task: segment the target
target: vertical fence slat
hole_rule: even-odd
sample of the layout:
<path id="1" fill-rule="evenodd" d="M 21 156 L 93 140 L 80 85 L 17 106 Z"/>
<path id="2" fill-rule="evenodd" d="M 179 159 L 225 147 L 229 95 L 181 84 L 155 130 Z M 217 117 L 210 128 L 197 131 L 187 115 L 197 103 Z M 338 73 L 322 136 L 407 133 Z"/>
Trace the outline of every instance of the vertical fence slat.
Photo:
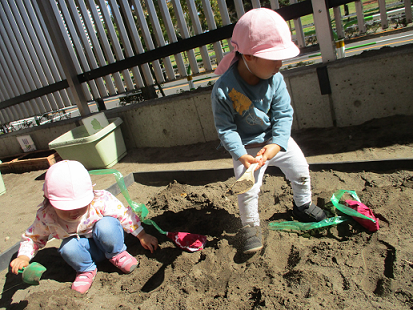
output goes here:
<path id="1" fill-rule="evenodd" d="M 90 67 L 85 56 L 79 37 L 78 37 L 73 23 L 66 5 L 65 0 L 57 0 L 61 9 L 59 10 L 54 0 L 50 2 L 54 4 L 54 12 L 56 17 L 59 17 L 58 20 L 60 24 L 60 29 L 62 34 L 65 38 L 66 44 L 72 55 L 72 60 L 75 65 L 76 70 L 78 74 L 79 74 L 85 71 L 89 71 Z M 88 82 L 93 99 L 100 97 L 96 84 L 94 80 Z"/>
<path id="2" fill-rule="evenodd" d="M 6 100 L 14 97 L 20 95 L 20 93 L 24 91 L 22 84 L 17 81 L 14 83 L 10 83 L 11 80 L 15 80 L 17 73 L 15 70 L 11 71 L 9 65 L 13 64 L 9 54 L 7 50 L 6 51 L 6 46 L 0 33 L 0 63 L 1 67 L 0 69 L 0 73 L 5 84 L 5 89 L 2 94 L 6 96 Z M 2 26 L 1 19 L 0 21 L 0 27 Z"/>
<path id="3" fill-rule="evenodd" d="M 410 0 L 404 0 L 405 12 L 406 21 L 407 23 L 411 23 L 412 21 L 412 10 L 411 5 L 412 7 L 412 1 Z"/>
<path id="4" fill-rule="evenodd" d="M 119 43 L 113 24 L 111 19 L 109 13 L 108 9 L 104 0 L 99 0 L 99 5 L 102 16 L 108 32 L 109 37 L 112 44 L 112 48 L 114 49 L 115 56 L 117 61 L 125 59 Z M 130 74 L 129 70 L 126 69 L 121 72 L 126 85 L 127 91 L 133 91 L 134 87 Z M 96 18 L 95 21 L 96 23 Z"/>
<path id="5" fill-rule="evenodd" d="M 206 17 L 209 30 L 213 30 L 217 28 L 216 25 L 210 2 L 209 0 L 202 0 L 204 11 Z M 216 57 L 218 62 L 222 60 L 223 56 L 221 42 L 219 41 L 213 43 L 215 54 Z"/>
<path id="6" fill-rule="evenodd" d="M 14 16 L 12 11 L 14 11 L 14 2 L 8 2 L 8 8 L 4 7 L 7 18 L 9 22 L 9 34 L 12 38 L 12 42 L 17 45 L 13 45 L 13 49 L 18 45 L 19 52 L 18 57 L 20 62 L 19 65 L 24 67 L 22 69 L 24 73 L 30 88 L 30 90 L 34 90 L 42 86 L 39 79 L 39 74 L 38 70 L 39 66 L 38 62 L 33 62 L 33 61 L 24 40 L 25 39 L 21 36 L 25 34 L 25 32 L 20 30 L 18 19 L 18 16 Z M 48 101 L 46 97 L 42 96 L 43 97 L 34 99 L 35 104 L 31 105 L 27 103 L 25 105 L 26 109 L 24 110 L 25 114 L 24 117 L 29 117 L 33 113 L 39 114 L 41 109 L 44 109 L 43 105 L 43 101 Z M 4 1 L 3 6 L 7 5 Z"/>
<path id="7" fill-rule="evenodd" d="M 105 58 L 104 60 L 103 54 L 90 18 L 89 13 L 83 0 L 78 0 L 78 8 L 82 17 L 83 24 L 86 29 L 89 40 L 95 56 L 94 62 L 94 66 L 98 67 L 106 65 Z M 107 75 L 103 77 L 106 87 L 110 95 L 115 95 L 116 91 L 110 75 Z"/>
<path id="8" fill-rule="evenodd" d="M 161 47 L 166 45 L 161 28 L 157 14 L 153 3 L 152 0 L 146 0 L 145 2 L 148 12 L 151 23 L 155 38 L 158 47 Z M 166 74 L 169 80 L 174 80 L 176 79 L 170 57 L 169 56 L 164 58 L 163 57 L 163 62 L 165 69 Z"/>
<path id="9" fill-rule="evenodd" d="M 9 52 L 16 54 L 17 58 L 11 57 L 15 60 L 13 69 L 17 68 L 18 72 L 19 72 L 18 77 L 22 80 L 24 88 L 24 93 L 38 88 L 36 86 L 40 84 L 37 78 L 37 73 L 34 69 L 33 65 L 22 40 L 16 23 L 11 13 L 10 7 L 5 7 L 6 2 L 2 2 L 3 9 L 0 14 L 3 21 L 10 45 L 9 46 Z M 30 104 L 25 103 L 24 115 L 21 115 L 22 119 L 28 117 L 30 113 L 34 113 L 34 111 Z M 40 98 L 36 98 L 31 101 L 34 106 L 43 104 Z"/>
<path id="10" fill-rule="evenodd" d="M 8 94 L 8 99 L 19 95 L 24 92 L 23 85 L 15 82 L 18 80 L 18 75 L 16 71 L 8 66 L 13 63 L 9 56 L 8 52 L 1 54 L 6 56 L 6 58 L 0 56 L 0 63 L 2 66 L 1 77 L 3 78 L 4 84 L 6 88 L 4 94 Z M 19 104 L 17 108 L 12 109 L 13 112 L 10 121 L 12 121 L 31 116 L 30 113 L 34 113 L 32 109 L 29 109 L 30 105 L 37 106 L 38 102 L 33 99 L 28 102 L 24 102 Z M 1 51 L 4 51 L 3 41 L 1 39 L 0 44 Z M 1 27 L 1 21 L 0 24 Z"/>
<path id="11" fill-rule="evenodd" d="M 49 74 L 51 74 L 51 77 L 48 77 L 50 83 L 63 80 L 59 72 L 58 65 L 54 59 L 52 55 L 51 48 L 47 42 L 46 35 L 42 30 L 41 26 L 43 21 L 42 19 L 38 19 L 35 11 L 39 7 L 34 7 L 30 1 L 31 0 L 23 0 L 27 12 L 31 22 L 33 28 L 36 35 L 37 40 L 41 50 L 38 55 L 42 54 L 46 60 L 45 70 Z M 68 106 L 72 105 L 69 100 L 67 94 L 66 90 L 62 90 L 55 96 L 56 100 L 57 108 L 63 108 L 64 106 Z M 45 27 L 42 28 L 45 29 Z"/>
<path id="12" fill-rule="evenodd" d="M 343 25 L 341 12 L 340 7 L 334 7 L 333 9 L 336 26 L 336 30 L 338 38 L 339 39 L 343 39 L 345 36 Z"/>
<path id="13" fill-rule="evenodd" d="M 388 27 L 388 22 L 386 8 L 386 1 L 384 0 L 378 0 L 379 10 L 380 11 L 381 25 L 382 29 L 387 29 Z"/>
<path id="14" fill-rule="evenodd" d="M 96 28 L 97 33 L 101 46 L 100 48 L 99 42 L 96 43 L 97 47 L 95 49 L 99 59 L 100 65 L 101 67 L 107 64 L 106 62 L 110 63 L 114 63 L 115 59 L 113 54 L 107 37 L 104 29 L 94 0 L 88 0 L 88 7 L 93 19 L 93 23 Z M 116 87 L 119 93 L 125 92 L 125 87 L 119 72 L 111 74 L 115 82 Z M 128 70 L 124 70 L 123 73 L 129 75 Z M 102 51 L 107 59 L 105 60 L 103 56 Z"/>
<path id="15" fill-rule="evenodd" d="M 60 62 L 64 72 L 64 74 L 69 85 L 69 90 L 71 89 L 73 92 L 71 97 L 72 101 L 76 104 L 81 116 L 86 116 L 91 113 L 88 105 L 87 104 L 87 98 L 88 90 L 84 88 L 87 87 L 86 83 L 80 84 L 76 78 L 80 69 L 72 47 L 68 36 L 55 0 L 50 1 L 44 1 L 38 2 L 38 8 L 40 12 L 39 17 L 42 17 L 46 26 L 45 31 L 46 32 L 50 31 L 50 34 L 51 46 L 55 46 L 55 51 L 57 63 Z"/>
<path id="16" fill-rule="evenodd" d="M 4 120 L 2 121 L 3 129 L 4 127 L 8 128 L 4 125 L 12 121 L 12 117 L 10 117 L 8 108 L 5 108 L 1 110 L 0 111 L 2 114 Z"/>
<path id="17" fill-rule="evenodd" d="M 227 6 L 225 0 L 218 0 L 218 5 L 223 25 L 224 26 L 231 24 Z M 230 52 L 231 51 L 233 50 L 233 46 L 230 43 L 230 38 L 227 38 L 227 41 Z"/>
<path id="18" fill-rule="evenodd" d="M 189 0 L 185 1 L 187 2 L 188 9 L 191 19 L 194 31 L 196 35 L 203 33 L 203 32 L 199 19 L 197 10 L 194 2 L 190 0 L 188 1 Z M 209 56 L 207 48 L 205 45 L 199 47 L 201 56 L 202 57 L 203 65 L 206 70 L 212 70 L 212 65 Z"/>
<path id="19" fill-rule="evenodd" d="M 114 18 L 120 38 L 119 39 L 122 44 L 125 55 L 127 58 L 132 57 L 134 53 L 127 34 L 126 29 L 123 23 L 116 0 L 108 0 L 111 8 L 111 12 Z M 136 84 L 138 88 L 144 87 L 144 83 L 139 69 L 136 65 L 135 67 L 131 68 L 132 73 Z"/>
<path id="20" fill-rule="evenodd" d="M 178 41 L 176 35 L 174 27 L 172 23 L 171 16 L 170 16 L 166 1 L 164 0 L 159 0 L 158 2 L 165 27 L 166 27 L 167 32 L 170 43 L 174 43 Z M 187 76 L 185 68 L 185 65 L 181 54 L 174 54 L 175 60 L 180 76 L 183 77 Z"/>
<path id="21" fill-rule="evenodd" d="M 11 122 L 15 120 L 15 117 L 13 115 L 11 111 L 11 108 L 9 107 L 3 110 L 4 112 L 5 110 L 5 114 L 7 115 L 7 118 L 8 122 Z"/>
<path id="22" fill-rule="evenodd" d="M 276 10 L 278 10 L 280 8 L 279 1 L 277 0 L 270 0 L 270 3 L 271 9 Z"/>
<path id="23" fill-rule="evenodd" d="M 139 25 L 141 29 L 142 35 L 148 50 L 151 50 L 156 49 L 155 48 L 149 29 L 148 25 L 146 21 L 142 6 L 139 0 L 133 0 L 133 4 Z M 152 62 L 152 64 L 156 79 L 158 83 L 162 83 L 165 81 L 163 76 L 162 71 L 159 60 L 156 60 Z"/>
<path id="24" fill-rule="evenodd" d="M 301 21 L 300 17 L 295 19 L 293 19 L 294 26 L 296 35 L 296 39 L 298 43 L 298 47 L 301 48 L 305 47 L 305 38 Z M 297 0 L 290 0 L 290 3 L 293 4 L 297 3 Z"/>
<path id="25" fill-rule="evenodd" d="M 24 26 L 29 24 L 27 20 L 23 21 L 23 18 L 15 3 L 20 1 L 16 1 L 14 2 L 10 2 L 9 4 L 19 31 L 22 37 L 19 40 L 22 47 L 26 52 L 26 60 L 27 58 L 30 66 L 34 67 L 33 78 L 35 85 L 35 89 L 40 88 L 48 85 L 47 79 L 39 58 L 36 52 L 33 44 L 29 35 L 29 34 L 32 29 L 29 30 Z M 51 109 L 51 105 L 55 103 L 55 100 L 51 93 L 46 95 L 42 97 L 42 102 L 37 106 L 39 114 L 45 113 Z"/>
<path id="26" fill-rule="evenodd" d="M 312 0 L 313 14 L 316 31 L 317 39 L 319 43 L 323 63 L 336 60 L 335 48 L 333 44 L 334 40 L 333 40 L 329 11 L 324 0 Z"/>
<path id="27" fill-rule="evenodd" d="M 246 14 L 245 13 L 244 7 L 242 1 L 243 0 L 234 0 L 235 7 L 237 15 L 237 19 L 240 19 L 242 15 Z"/>
<path id="28" fill-rule="evenodd" d="M 24 114 L 22 113 L 18 113 L 18 110 L 17 112 L 16 107 L 17 105 L 13 106 L 12 106 L 8 108 L 9 116 L 10 120 L 13 121 L 18 120 L 22 118 L 25 118 L 23 117 L 19 117 L 19 114 Z"/>
<path id="29" fill-rule="evenodd" d="M 8 100 L 6 99 L 10 98 L 9 88 L 5 85 L 3 81 L 7 82 L 7 79 L 5 79 L 4 71 L 2 70 L 0 70 L 0 100 L 3 101 Z M 0 57 L 0 61 L 2 58 L 3 57 Z M 0 64 L 1 66 L 1 61 Z"/>
<path id="30" fill-rule="evenodd" d="M 18 92 L 13 95 L 17 96 L 26 92 L 30 92 L 31 89 L 24 71 L 23 71 L 21 66 L 24 62 L 21 52 L 16 44 L 16 40 L 9 40 L 14 37 L 10 33 L 11 31 L 8 26 L 5 19 L 3 7 L 1 7 L 0 12 L 0 34 L 4 40 L 4 44 L 1 48 L 3 49 L 3 54 L 6 58 L 6 67 L 8 70 L 8 75 L 13 76 L 14 82 L 18 88 Z M 25 118 L 27 115 L 21 115 L 21 118 Z M 33 100 L 34 104 L 37 104 L 37 102 Z"/>
<path id="31" fill-rule="evenodd" d="M 77 45 L 78 50 L 77 53 L 81 53 L 86 57 L 81 57 L 84 71 L 98 68 L 98 66 L 90 45 L 86 32 L 84 28 L 84 23 L 81 19 L 76 5 L 75 5 L 74 1 L 67 1 L 67 8 L 71 15 L 71 22 L 77 31 L 79 45 Z M 95 98 L 100 98 L 108 96 L 107 90 L 102 78 L 98 78 L 93 81 L 95 82 L 99 92 Z M 74 34 L 73 32 L 72 36 L 73 38 Z"/>
<path id="32" fill-rule="evenodd" d="M 50 2 L 52 13 L 58 25 L 61 35 L 60 37 L 62 42 L 66 47 L 68 51 L 71 61 L 77 74 L 79 74 L 81 71 L 80 67 L 74 54 L 74 51 L 70 43 L 70 41 L 62 20 L 58 9 L 56 3 Z M 42 25 L 44 32 L 46 38 L 52 54 L 56 65 L 62 77 L 66 78 L 62 64 L 57 54 L 56 48 L 51 37 L 48 29 L 46 25 L 43 17 L 38 6 L 40 2 L 34 1 L 33 0 L 33 4 L 36 10 L 39 20 Z M 83 82 L 80 86 L 81 88 L 86 100 L 91 100 L 92 97 L 87 84 Z M 76 102 L 73 96 L 69 99 L 73 103 L 72 106 Z M 53 31 L 57 31 L 57 29 L 49 29 Z"/>
<path id="33" fill-rule="evenodd" d="M 231 24 L 230 18 L 229 15 L 227 6 L 225 0 L 217 0 L 218 4 L 219 10 L 223 25 L 227 25 Z"/>
<path id="34" fill-rule="evenodd" d="M 137 28 L 135 24 L 133 15 L 132 14 L 131 9 L 128 3 L 124 0 L 120 0 L 120 4 L 123 14 L 127 29 L 129 30 L 129 35 L 133 45 L 135 52 L 131 56 L 135 55 L 135 53 L 140 54 L 144 53 L 144 51 Z M 153 85 L 153 79 L 148 62 L 140 66 L 147 86 Z"/>
<path id="35" fill-rule="evenodd" d="M 361 0 L 356 0 L 355 3 L 356 12 L 358 24 L 359 32 L 360 35 L 365 33 L 366 31 L 366 26 L 364 21 L 363 6 Z"/>
<path id="36" fill-rule="evenodd" d="M 40 41 L 35 31 L 36 27 L 33 24 L 29 18 L 29 13 L 26 9 L 21 0 L 17 0 L 16 3 L 19 9 L 21 17 L 23 18 L 25 31 L 27 31 L 30 43 L 34 49 L 34 54 L 36 55 L 36 59 L 39 63 L 40 69 L 43 73 L 45 78 L 42 81 L 42 85 L 46 86 L 54 82 L 52 74 L 45 57 L 42 49 L 40 45 Z M 46 111 L 43 111 L 43 113 L 55 109 L 62 108 L 63 104 L 61 98 L 61 96 L 57 93 L 53 93 L 48 96 L 49 100 L 49 104 L 46 108 Z"/>
<path id="37" fill-rule="evenodd" d="M 252 0 L 251 3 L 252 1 L 252 6 L 254 9 L 262 7 L 261 6 L 260 1 L 258 0 Z"/>
<path id="38" fill-rule="evenodd" d="M 5 112 L 3 108 L 1 111 L 0 109 L 0 124 L 4 126 L 4 124 L 8 123 L 8 118 L 5 117 Z"/>
<path id="39" fill-rule="evenodd" d="M 177 17 L 178 24 L 178 28 L 179 28 L 182 39 L 185 39 L 190 37 L 189 35 L 188 28 L 186 23 L 181 5 L 179 1 L 180 0 L 171 0 L 172 3 L 174 8 L 175 14 L 176 19 Z M 193 49 L 186 51 L 186 55 L 190 64 L 193 73 L 199 73 L 199 69 L 197 63 L 194 51 Z"/>

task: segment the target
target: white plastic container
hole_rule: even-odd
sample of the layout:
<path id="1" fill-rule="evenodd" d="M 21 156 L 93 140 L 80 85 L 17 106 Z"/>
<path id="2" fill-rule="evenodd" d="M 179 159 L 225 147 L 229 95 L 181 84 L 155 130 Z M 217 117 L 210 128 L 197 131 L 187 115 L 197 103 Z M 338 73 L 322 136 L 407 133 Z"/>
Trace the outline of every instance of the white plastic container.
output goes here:
<path id="1" fill-rule="evenodd" d="M 1 171 L 0 173 L 0 195 L 4 194 L 6 191 L 6 190 L 3 179 L 2 178 Z M 2 163 L 1 159 L 0 161 L 0 165 Z"/>

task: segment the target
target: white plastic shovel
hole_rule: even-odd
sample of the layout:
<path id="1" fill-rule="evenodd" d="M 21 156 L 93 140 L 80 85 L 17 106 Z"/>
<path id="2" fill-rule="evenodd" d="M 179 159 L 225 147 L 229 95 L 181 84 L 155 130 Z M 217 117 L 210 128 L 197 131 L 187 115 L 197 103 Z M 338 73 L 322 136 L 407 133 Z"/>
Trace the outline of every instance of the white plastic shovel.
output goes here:
<path id="1" fill-rule="evenodd" d="M 255 163 L 250 165 L 250 166 L 244 173 L 233 185 L 230 189 L 231 193 L 237 195 L 242 194 L 248 191 L 252 188 L 255 183 L 255 180 L 254 173 L 259 163 Z M 256 159 L 261 159 L 262 156 L 257 156 Z"/>

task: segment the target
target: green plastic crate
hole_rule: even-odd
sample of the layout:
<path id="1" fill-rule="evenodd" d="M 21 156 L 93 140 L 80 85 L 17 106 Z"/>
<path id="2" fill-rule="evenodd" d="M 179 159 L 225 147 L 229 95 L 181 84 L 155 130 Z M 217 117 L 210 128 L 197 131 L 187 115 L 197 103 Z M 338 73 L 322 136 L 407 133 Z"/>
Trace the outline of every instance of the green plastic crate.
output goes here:
<path id="1" fill-rule="evenodd" d="M 120 127 L 123 121 L 119 118 L 111 119 L 109 125 L 92 135 L 89 135 L 84 125 L 75 128 L 57 138 L 49 143 L 49 148 L 56 150 L 63 159 L 76 160 L 82 163 L 86 169 L 98 169 L 109 168 L 113 166 L 127 154 L 126 148 Z"/>

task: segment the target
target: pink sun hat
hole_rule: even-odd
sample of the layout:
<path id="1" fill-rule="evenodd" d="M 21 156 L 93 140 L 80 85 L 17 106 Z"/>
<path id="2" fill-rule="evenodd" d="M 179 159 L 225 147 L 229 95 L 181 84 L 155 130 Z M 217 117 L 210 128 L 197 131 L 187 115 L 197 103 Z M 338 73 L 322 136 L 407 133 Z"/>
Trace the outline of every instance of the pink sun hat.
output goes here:
<path id="1" fill-rule="evenodd" d="M 54 208 L 62 210 L 72 210 L 85 207 L 91 203 L 94 197 L 93 185 L 89 174 L 87 170 L 80 162 L 69 160 L 64 160 L 53 165 L 46 171 L 45 182 L 43 188 L 45 197 L 48 198 L 50 203 Z"/>
<path id="2" fill-rule="evenodd" d="M 218 75 L 225 73 L 233 63 L 237 61 L 236 51 L 244 55 L 252 55 L 261 58 L 271 60 L 283 60 L 295 57 L 300 53 L 299 49 L 292 41 L 290 30 L 285 20 L 279 14 L 272 10 L 264 8 L 250 10 L 241 17 L 236 24 L 233 31 L 231 42 L 234 49 L 223 58 L 216 69 L 214 73 Z"/>

